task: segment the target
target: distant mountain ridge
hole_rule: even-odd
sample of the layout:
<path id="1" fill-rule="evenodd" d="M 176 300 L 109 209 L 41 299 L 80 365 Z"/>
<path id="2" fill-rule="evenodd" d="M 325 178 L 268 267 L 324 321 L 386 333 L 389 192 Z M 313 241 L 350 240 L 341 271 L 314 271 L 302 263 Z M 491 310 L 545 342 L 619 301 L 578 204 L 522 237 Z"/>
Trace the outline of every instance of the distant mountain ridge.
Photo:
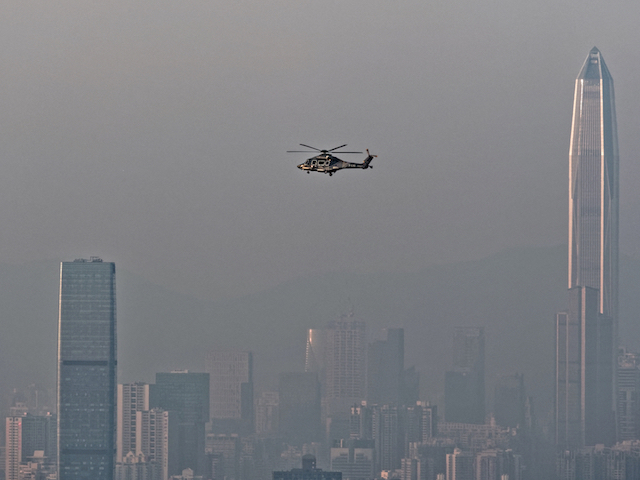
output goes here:
<path id="1" fill-rule="evenodd" d="M 487 363 L 487 392 L 491 392 L 497 375 L 524 373 L 528 391 L 548 405 L 552 395 L 555 313 L 566 306 L 566 246 L 544 248 L 524 248 L 510 249 L 480 260 L 428 266 L 412 272 L 361 274 L 339 272 L 301 277 L 254 294 L 224 302 L 206 302 L 157 286 L 117 266 L 119 381 L 153 381 L 155 373 L 176 368 L 203 369 L 204 352 L 218 348 L 240 348 L 255 352 L 255 381 L 259 387 L 273 388 L 278 372 L 303 369 L 305 333 L 308 328 L 321 326 L 338 315 L 353 310 L 356 317 L 365 320 L 371 338 L 383 327 L 405 327 L 406 366 L 415 365 L 421 375 L 422 396 L 436 402 L 442 402 L 444 371 L 450 367 L 452 335 L 454 326 L 475 325 L 485 327 Z M 18 265 L 0 264 L 0 314 L 2 325 L 0 340 L 0 384 L 5 392 L 11 387 L 35 383 L 53 384 L 55 380 L 55 361 L 59 262 L 42 261 Z M 636 313 L 640 311 L 640 262 L 627 257 L 621 263 L 621 336 L 634 348 L 638 348 L 640 333 Z"/>

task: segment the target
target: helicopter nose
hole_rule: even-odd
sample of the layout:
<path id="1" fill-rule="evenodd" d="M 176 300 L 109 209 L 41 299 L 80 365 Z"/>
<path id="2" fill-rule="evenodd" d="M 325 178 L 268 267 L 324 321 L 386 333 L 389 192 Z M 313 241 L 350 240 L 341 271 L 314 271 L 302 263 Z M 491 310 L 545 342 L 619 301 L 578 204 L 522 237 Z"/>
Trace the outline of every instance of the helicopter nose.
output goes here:
<path id="1" fill-rule="evenodd" d="M 302 169 L 303 168 L 303 164 L 301 164 L 297 166 L 297 168 Z"/>

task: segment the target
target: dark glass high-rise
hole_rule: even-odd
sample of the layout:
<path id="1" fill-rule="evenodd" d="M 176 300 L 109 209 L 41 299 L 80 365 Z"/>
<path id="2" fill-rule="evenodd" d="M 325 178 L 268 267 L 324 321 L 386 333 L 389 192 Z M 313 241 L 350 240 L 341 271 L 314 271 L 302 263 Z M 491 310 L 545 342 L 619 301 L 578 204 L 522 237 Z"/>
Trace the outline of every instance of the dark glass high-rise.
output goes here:
<path id="1" fill-rule="evenodd" d="M 253 433 L 254 427 L 253 392 L 253 353 L 249 351 L 223 350 L 217 350 L 207 353 L 205 360 L 205 369 L 209 376 L 209 414 L 211 418 L 211 428 L 214 433 L 227 433 L 231 432 L 244 434 Z"/>
<path id="2" fill-rule="evenodd" d="M 485 350 L 484 327 L 456 327 L 453 342 L 453 357 L 454 369 L 445 373 L 445 417 L 448 422 L 483 424 L 485 415 L 485 386 L 484 382 Z"/>
<path id="3" fill-rule="evenodd" d="M 395 404 L 400 405 L 405 400 L 404 392 L 404 328 L 390 328 L 385 330 L 386 340 L 377 340 L 369 346 L 367 360 L 367 401 L 373 404 Z"/>
<path id="4" fill-rule="evenodd" d="M 210 377 L 208 373 L 199 373 L 180 370 L 167 373 L 156 373 L 156 385 L 150 385 L 150 407 L 166 410 L 176 419 L 177 431 L 177 452 L 169 452 L 174 454 L 176 461 L 169 461 L 169 475 L 178 475 L 185 469 L 190 468 L 198 475 L 203 475 L 206 470 L 205 461 L 205 424 L 210 420 L 209 409 L 209 385 Z"/>
<path id="5" fill-rule="evenodd" d="M 115 266 L 96 257 L 61 263 L 58 338 L 58 367 L 57 390 L 58 426 L 58 471 L 60 480 L 90 479 L 95 480 L 113 480 L 114 470 L 116 407 L 116 299 Z"/>
<path id="6" fill-rule="evenodd" d="M 514 428 L 517 427 L 524 428 L 525 424 L 526 397 L 523 374 L 514 374 L 516 375 L 503 376 L 499 378 L 495 386 L 494 405 L 494 414 L 496 423 L 501 426 Z"/>
<path id="7" fill-rule="evenodd" d="M 316 372 L 292 372 L 279 374 L 279 431 L 283 438 L 292 445 L 299 445 L 321 441 L 321 400 L 320 385 Z"/>

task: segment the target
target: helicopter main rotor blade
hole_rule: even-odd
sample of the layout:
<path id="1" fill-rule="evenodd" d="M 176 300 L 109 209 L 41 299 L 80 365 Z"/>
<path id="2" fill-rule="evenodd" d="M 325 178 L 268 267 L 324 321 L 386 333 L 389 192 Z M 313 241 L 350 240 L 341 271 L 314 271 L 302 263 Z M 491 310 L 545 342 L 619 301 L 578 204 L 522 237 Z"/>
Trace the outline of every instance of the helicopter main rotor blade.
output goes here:
<path id="1" fill-rule="evenodd" d="M 321 150 L 314 147 L 308 146 L 310 145 L 300 144 L 300 145 L 317 151 L 321 151 Z"/>
<path id="2" fill-rule="evenodd" d="M 347 146 L 347 144 L 343 144 L 345 145 L 342 145 L 338 147 L 337 147 L 334 148 L 326 151 L 331 152 L 340 148 L 342 148 L 346 146 Z"/>
<path id="3" fill-rule="evenodd" d="M 310 149 L 311 151 L 307 150 L 303 151 L 287 151 L 287 153 L 313 153 L 313 151 L 318 152 L 322 154 L 327 154 L 332 152 L 336 154 L 361 154 L 364 152 L 358 151 L 335 151 L 348 145 L 346 144 L 327 150 L 323 150 L 304 144 L 300 144 L 300 145 Z"/>

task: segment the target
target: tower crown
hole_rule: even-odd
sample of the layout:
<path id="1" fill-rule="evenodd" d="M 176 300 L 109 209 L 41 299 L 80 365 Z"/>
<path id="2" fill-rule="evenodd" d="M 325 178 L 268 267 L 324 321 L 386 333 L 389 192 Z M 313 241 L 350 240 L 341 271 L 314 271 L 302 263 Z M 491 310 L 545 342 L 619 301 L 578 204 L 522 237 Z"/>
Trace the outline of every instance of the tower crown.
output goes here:
<path id="1" fill-rule="evenodd" d="M 587 57 L 577 78 L 580 79 L 598 79 L 606 78 L 611 80 L 611 76 L 600 51 L 597 47 L 593 47 Z"/>

